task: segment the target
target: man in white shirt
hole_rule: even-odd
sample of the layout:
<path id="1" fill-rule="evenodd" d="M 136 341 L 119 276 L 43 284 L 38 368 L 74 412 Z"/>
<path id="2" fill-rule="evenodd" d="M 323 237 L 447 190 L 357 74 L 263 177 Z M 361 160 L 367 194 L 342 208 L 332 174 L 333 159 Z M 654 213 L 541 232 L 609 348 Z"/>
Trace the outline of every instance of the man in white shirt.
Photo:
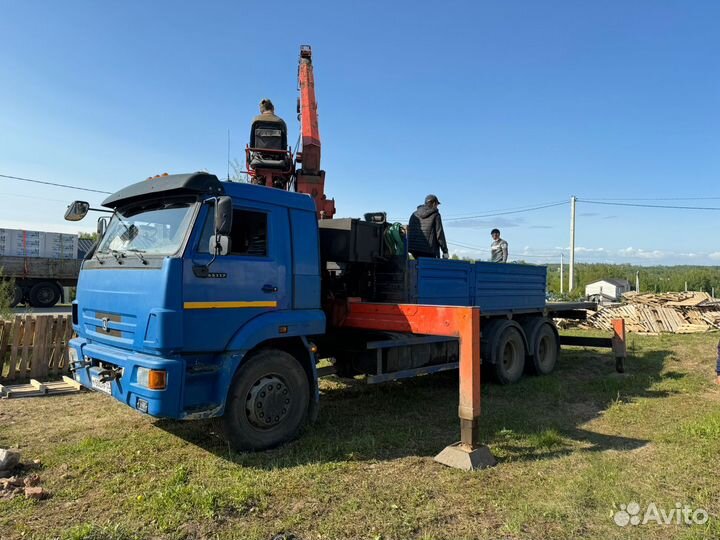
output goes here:
<path id="1" fill-rule="evenodd" d="M 508 243 L 500 237 L 500 233 L 499 229 L 493 229 L 491 232 L 491 236 L 493 240 L 491 244 L 491 262 L 506 263 L 508 258 Z"/>

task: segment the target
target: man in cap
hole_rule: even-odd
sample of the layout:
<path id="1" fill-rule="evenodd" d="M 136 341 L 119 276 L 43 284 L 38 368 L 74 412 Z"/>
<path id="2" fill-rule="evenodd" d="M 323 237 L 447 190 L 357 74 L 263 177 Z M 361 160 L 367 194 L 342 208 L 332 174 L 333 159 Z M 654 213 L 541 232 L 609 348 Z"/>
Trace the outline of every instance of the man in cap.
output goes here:
<path id="1" fill-rule="evenodd" d="M 498 228 L 491 230 L 491 236 L 493 240 L 491 244 L 491 262 L 506 263 L 508 258 L 508 243 L 500 237 L 500 232 Z"/>
<path id="2" fill-rule="evenodd" d="M 448 248 L 438 207 L 440 203 L 436 195 L 430 194 L 425 199 L 425 203 L 419 206 L 410 218 L 408 228 L 408 246 L 410 252 L 416 259 L 420 257 L 438 258 L 441 250 L 443 258 L 448 258 Z"/>

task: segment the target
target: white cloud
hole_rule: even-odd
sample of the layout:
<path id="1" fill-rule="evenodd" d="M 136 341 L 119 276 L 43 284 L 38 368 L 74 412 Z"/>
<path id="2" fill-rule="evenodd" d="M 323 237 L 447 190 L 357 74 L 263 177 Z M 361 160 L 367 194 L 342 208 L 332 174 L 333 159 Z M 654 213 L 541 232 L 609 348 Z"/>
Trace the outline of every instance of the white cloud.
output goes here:
<path id="1" fill-rule="evenodd" d="M 646 250 L 639 248 L 628 247 L 623 249 L 618 250 L 618 255 L 629 258 L 646 259 L 660 259 L 677 254 L 665 252 L 660 250 Z"/>

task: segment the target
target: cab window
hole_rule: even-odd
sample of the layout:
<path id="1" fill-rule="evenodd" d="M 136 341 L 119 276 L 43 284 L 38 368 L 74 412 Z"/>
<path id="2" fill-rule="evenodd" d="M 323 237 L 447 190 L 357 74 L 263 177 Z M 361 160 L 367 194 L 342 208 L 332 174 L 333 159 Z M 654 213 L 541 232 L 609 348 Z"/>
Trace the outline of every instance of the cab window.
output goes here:
<path id="1" fill-rule="evenodd" d="M 230 236 L 230 255 L 240 255 L 260 257 L 264 257 L 268 255 L 267 232 L 267 213 L 238 209 L 234 209 L 232 230 Z M 198 248 L 199 253 L 208 253 L 210 239 L 214 231 L 214 213 L 212 209 L 208 212 Z"/>

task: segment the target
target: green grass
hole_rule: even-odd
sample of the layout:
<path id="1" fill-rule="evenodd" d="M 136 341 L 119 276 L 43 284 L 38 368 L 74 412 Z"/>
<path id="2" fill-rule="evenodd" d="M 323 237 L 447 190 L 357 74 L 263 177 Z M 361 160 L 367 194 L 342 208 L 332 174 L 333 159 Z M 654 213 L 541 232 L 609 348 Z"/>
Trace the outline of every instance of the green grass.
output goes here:
<path id="1" fill-rule="evenodd" d="M 300 539 L 625 538 L 712 538 L 720 536 L 720 482 L 715 478 L 720 465 L 720 389 L 713 384 L 716 334 L 645 337 L 629 335 L 630 357 L 625 375 L 614 373 L 614 362 L 607 352 L 578 349 L 565 350 L 554 374 L 544 377 L 527 377 L 512 387 L 483 384 L 481 434 L 500 463 L 493 469 L 468 473 L 442 467 L 431 458 L 447 444 L 459 439 L 456 375 L 449 373 L 372 387 L 330 379 L 323 382 L 321 416 L 298 440 L 277 450 L 254 454 L 231 453 L 211 421 L 184 423 L 151 420 L 102 395 L 92 393 L 0 402 L 0 446 L 20 446 L 25 460 L 41 459 L 40 477 L 53 497 L 45 501 L 0 500 L 0 538 L 45 538 L 118 540 L 153 538 L 182 539 L 205 538 L 269 539 L 280 533 L 293 533 Z M 630 501 L 672 509 L 677 502 L 706 509 L 712 517 L 706 526 L 653 525 L 619 528 L 611 515 Z"/>

